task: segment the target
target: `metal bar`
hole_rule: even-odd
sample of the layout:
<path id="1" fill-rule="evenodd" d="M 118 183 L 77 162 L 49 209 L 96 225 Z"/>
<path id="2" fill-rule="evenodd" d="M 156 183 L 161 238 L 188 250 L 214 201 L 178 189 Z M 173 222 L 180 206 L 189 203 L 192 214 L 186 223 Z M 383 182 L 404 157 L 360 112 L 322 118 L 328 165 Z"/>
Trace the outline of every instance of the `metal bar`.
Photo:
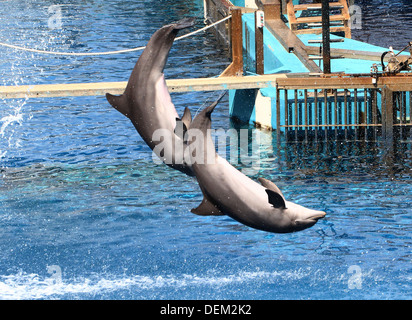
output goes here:
<path id="1" fill-rule="evenodd" d="M 288 92 L 285 88 L 284 92 L 285 94 L 285 107 L 284 105 L 285 111 L 285 128 L 286 126 L 285 134 L 285 138 L 287 142 L 288 140 L 288 130 L 287 128 L 289 127 L 288 110 Z"/>
<path id="2" fill-rule="evenodd" d="M 368 104 L 367 89 L 364 89 L 364 123 L 367 124 L 368 124 Z M 365 139 L 367 136 L 367 126 L 365 126 Z"/>
<path id="3" fill-rule="evenodd" d="M 280 142 L 280 133 L 281 135 L 280 126 L 281 126 L 280 121 L 280 114 L 281 116 L 280 107 L 280 89 L 278 88 L 276 88 L 276 132 L 278 145 Z"/>
<path id="4" fill-rule="evenodd" d="M 324 120 L 323 118 L 324 125 L 328 125 L 328 99 L 327 90 L 324 90 Z M 328 133 L 326 129 L 325 130 L 325 141 L 329 140 L 328 139 Z"/>
<path id="5" fill-rule="evenodd" d="M 337 140 L 338 136 L 338 123 L 339 125 L 338 116 L 338 93 L 336 89 L 334 92 L 334 109 L 335 127 L 335 140 Z"/>
<path id="6" fill-rule="evenodd" d="M 359 119 L 358 112 L 358 102 L 357 93 L 358 95 L 357 89 L 354 89 L 354 121 L 352 121 L 356 124 L 358 124 Z M 355 133 L 355 140 L 359 139 L 358 138 L 358 133 L 357 126 L 354 127 Z"/>
<path id="7" fill-rule="evenodd" d="M 378 120 L 377 119 L 377 109 L 378 111 L 377 104 L 377 89 L 372 89 L 372 112 L 373 124 L 377 124 Z M 377 136 L 376 126 L 373 131 L 373 135 L 375 142 L 376 140 L 376 134 Z"/>
<path id="8" fill-rule="evenodd" d="M 400 135 L 401 140 L 403 136 L 403 125 L 404 121 L 403 117 L 404 111 L 404 105 L 403 92 L 398 92 L 397 95 L 398 95 L 399 111 L 399 117 Z"/>
<path id="9" fill-rule="evenodd" d="M 346 89 L 344 89 L 344 120 L 345 130 L 344 128 L 345 136 L 345 140 L 349 139 L 348 138 L 348 128 L 347 126 L 348 122 L 348 100 L 347 98 L 348 94 L 348 90 Z"/>
<path id="10" fill-rule="evenodd" d="M 318 132 L 318 127 L 319 123 L 318 114 L 318 92 L 316 88 L 314 91 L 314 110 L 315 134 L 315 139 L 317 142 Z"/>
<path id="11" fill-rule="evenodd" d="M 329 0 L 322 0 L 322 23 L 323 55 L 323 71 L 326 75 L 331 73 L 330 52 L 330 11 Z"/>
<path id="12" fill-rule="evenodd" d="M 409 96 L 409 121 L 411 125 L 412 123 L 412 91 L 410 91 L 408 92 Z"/>
<path id="13" fill-rule="evenodd" d="M 380 127 L 383 125 L 379 124 L 348 124 L 346 125 L 342 124 L 339 126 L 343 128 L 346 127 L 350 127 L 354 126 L 363 127 L 369 126 L 372 127 Z M 281 125 L 281 128 L 292 128 L 296 127 L 301 128 L 306 128 L 304 127 L 311 128 L 316 127 L 315 125 L 296 125 L 298 126 L 293 125 L 285 126 L 286 125 Z M 326 125 L 317 125 L 317 127 L 327 127 L 330 128 L 335 126 L 335 124 L 328 124 Z M 396 126 L 396 124 L 393 125 Z M 399 124 L 398 125 L 399 127 Z"/>
<path id="14" fill-rule="evenodd" d="M 407 93 L 405 92 L 403 92 L 404 104 L 404 123 L 408 122 L 407 121 L 407 109 L 406 111 L 407 107 Z"/>
<path id="15" fill-rule="evenodd" d="M 308 125 L 308 100 L 307 89 L 305 89 L 304 92 L 304 121 L 305 125 Z M 305 142 L 309 141 L 308 140 L 308 129 L 309 128 L 305 127 Z"/>
<path id="16" fill-rule="evenodd" d="M 298 134 L 297 125 L 299 125 L 298 112 L 298 90 L 294 90 L 294 113 L 295 131 L 295 141 L 298 141 Z"/>
<path id="17" fill-rule="evenodd" d="M 314 93 L 309 93 L 307 89 L 304 90 L 307 90 L 308 108 L 308 124 L 314 124 L 314 118 L 313 114 L 314 110 L 314 104 L 311 103 L 313 102 L 309 102 L 309 97 L 314 97 Z"/>

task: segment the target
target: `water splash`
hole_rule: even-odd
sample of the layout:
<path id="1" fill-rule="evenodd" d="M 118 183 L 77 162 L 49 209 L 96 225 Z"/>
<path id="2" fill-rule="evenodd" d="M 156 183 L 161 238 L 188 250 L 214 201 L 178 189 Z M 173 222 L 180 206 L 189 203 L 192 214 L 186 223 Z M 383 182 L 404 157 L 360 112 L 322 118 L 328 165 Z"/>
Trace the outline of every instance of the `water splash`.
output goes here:
<path id="1" fill-rule="evenodd" d="M 0 135 L 1 139 L 0 150 L 0 159 L 4 158 L 9 150 L 13 148 L 21 148 L 21 139 L 16 135 L 15 125 L 22 125 L 23 121 L 23 116 L 22 109 L 26 101 L 24 101 L 15 107 L 11 106 L 11 113 L 2 117 L 0 120 L 1 127 L 0 128 Z"/>
<path id="2" fill-rule="evenodd" d="M 0 129 L 0 134 L 3 139 L 4 137 L 6 128 L 11 124 L 15 122 L 16 122 L 21 125 L 23 120 L 23 114 L 20 113 L 20 108 L 19 108 L 16 113 L 16 114 L 3 117 L 0 121 L 1 122 L 3 123 Z"/>

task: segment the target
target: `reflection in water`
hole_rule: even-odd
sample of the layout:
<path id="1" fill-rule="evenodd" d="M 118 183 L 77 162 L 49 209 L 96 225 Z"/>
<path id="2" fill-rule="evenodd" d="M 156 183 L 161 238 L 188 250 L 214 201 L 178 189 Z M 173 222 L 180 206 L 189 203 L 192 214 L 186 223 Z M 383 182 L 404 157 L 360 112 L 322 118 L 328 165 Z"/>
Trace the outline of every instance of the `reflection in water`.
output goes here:
<path id="1" fill-rule="evenodd" d="M 351 142 L 340 142 L 330 141 L 328 142 L 306 143 L 293 143 L 281 145 L 280 162 L 285 170 L 297 170 L 302 174 L 309 176 L 333 176 L 337 178 L 355 180 L 369 178 L 380 178 L 385 180 L 390 179 L 412 179 L 412 155 L 410 143 L 402 143 L 395 141 L 393 145 L 388 147 L 386 143 L 357 141 Z"/>
<path id="2" fill-rule="evenodd" d="M 283 135 L 279 142 L 276 138 L 276 133 L 272 132 L 259 130 L 249 127 L 248 134 L 243 133 L 248 126 L 236 126 L 232 123 L 236 128 L 235 136 L 239 137 L 239 157 L 230 163 L 247 166 L 241 169 L 252 168 L 256 171 L 253 175 L 267 171 L 272 171 L 275 167 L 277 179 L 311 179 L 315 177 L 333 178 L 342 180 L 355 181 L 368 179 L 399 180 L 412 180 L 412 144 L 410 140 L 402 141 L 395 139 L 390 142 L 382 140 L 370 141 L 350 140 L 342 141 L 324 140 L 293 141 L 285 142 Z M 241 138 L 247 135 L 248 143 L 244 143 Z M 230 158 L 234 155 L 227 151 L 226 156 Z"/>

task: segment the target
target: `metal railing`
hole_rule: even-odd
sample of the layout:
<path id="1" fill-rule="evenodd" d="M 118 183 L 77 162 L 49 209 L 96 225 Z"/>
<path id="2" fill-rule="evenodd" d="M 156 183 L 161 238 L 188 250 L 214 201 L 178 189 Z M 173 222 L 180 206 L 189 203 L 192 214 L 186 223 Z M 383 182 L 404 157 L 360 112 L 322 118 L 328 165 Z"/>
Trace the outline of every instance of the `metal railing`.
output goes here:
<path id="1" fill-rule="evenodd" d="M 385 81 L 394 85 L 391 85 L 377 82 L 373 84 L 371 78 L 332 78 L 278 79 L 276 94 L 276 128 L 279 138 L 283 132 L 287 140 L 330 139 L 336 140 L 352 138 L 357 139 L 376 139 L 379 134 L 392 140 L 395 129 L 399 132 L 401 139 L 412 127 L 412 77 L 391 77 L 391 81 Z M 365 84 L 370 80 L 370 85 Z M 403 81 L 408 80 L 409 84 Z M 398 82 L 402 82 L 401 86 Z"/>

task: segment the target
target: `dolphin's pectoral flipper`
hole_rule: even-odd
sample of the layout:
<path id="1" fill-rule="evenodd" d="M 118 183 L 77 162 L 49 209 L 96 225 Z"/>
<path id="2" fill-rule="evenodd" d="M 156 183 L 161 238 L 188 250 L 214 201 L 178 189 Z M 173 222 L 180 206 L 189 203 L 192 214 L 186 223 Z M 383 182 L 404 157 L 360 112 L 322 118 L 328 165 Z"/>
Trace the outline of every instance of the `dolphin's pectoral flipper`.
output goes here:
<path id="1" fill-rule="evenodd" d="M 268 202 L 274 206 L 276 208 L 282 209 L 286 209 L 286 205 L 285 200 L 282 195 L 277 192 L 274 191 L 269 189 L 265 189 L 265 190 L 268 195 Z"/>
<path id="2" fill-rule="evenodd" d="M 106 98 L 111 105 L 116 109 L 127 117 L 130 117 L 130 110 L 127 99 L 126 95 L 123 94 L 119 96 L 116 96 L 109 93 L 106 93 Z"/>
<path id="3" fill-rule="evenodd" d="M 219 216 L 220 215 L 224 215 L 224 214 L 209 198 L 204 192 L 202 186 L 201 189 L 204 197 L 201 203 L 198 207 L 191 210 L 191 212 L 195 214 L 204 216 L 213 215 Z"/>
<path id="4" fill-rule="evenodd" d="M 284 197 L 280 189 L 271 181 L 264 178 L 259 177 L 258 180 L 262 185 L 263 186 L 268 189 L 280 194 L 283 198 L 285 198 Z"/>
<path id="5" fill-rule="evenodd" d="M 206 198 L 204 198 L 202 202 L 198 207 L 191 210 L 192 213 L 203 216 L 213 215 L 218 216 L 223 215 L 225 214 L 221 212 L 219 208 L 218 208 L 210 201 Z"/>

